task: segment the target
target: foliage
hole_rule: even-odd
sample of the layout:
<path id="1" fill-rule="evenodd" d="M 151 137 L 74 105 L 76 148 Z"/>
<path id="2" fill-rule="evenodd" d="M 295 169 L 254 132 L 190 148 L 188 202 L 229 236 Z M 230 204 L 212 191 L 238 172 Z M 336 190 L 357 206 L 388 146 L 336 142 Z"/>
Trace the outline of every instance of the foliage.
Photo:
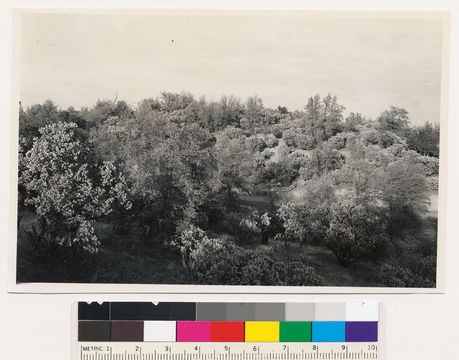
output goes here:
<path id="1" fill-rule="evenodd" d="M 39 136 L 39 129 L 45 126 L 53 123 L 59 121 L 59 115 L 57 107 L 50 99 L 41 104 L 37 104 L 30 107 L 25 111 L 20 103 L 19 114 L 19 131 L 23 138 L 26 150 L 30 149 L 34 137 Z"/>
<path id="2" fill-rule="evenodd" d="M 334 202 L 336 197 L 334 192 L 333 185 L 328 178 L 325 177 L 307 182 L 302 189 L 303 196 L 299 204 L 289 203 L 281 204 L 278 210 L 278 215 L 282 222 L 285 229 L 285 235 L 288 240 L 293 241 L 298 241 L 301 243 L 308 243 L 317 244 L 323 241 L 328 226 L 330 205 Z"/>
<path id="3" fill-rule="evenodd" d="M 312 149 L 317 145 L 314 139 L 305 128 L 295 127 L 297 128 L 289 128 L 283 131 L 282 136 L 284 140 L 286 145 L 290 147 L 297 147 L 301 149 L 308 150 Z"/>
<path id="4" fill-rule="evenodd" d="M 291 202 L 281 204 L 278 210 L 278 215 L 282 222 L 285 229 L 284 238 L 292 240 L 303 241 L 306 237 L 308 229 L 303 225 L 307 223 L 306 222 L 302 215 L 303 215 L 297 208 L 295 204 Z"/>
<path id="5" fill-rule="evenodd" d="M 270 183 L 281 186 L 287 186 L 292 184 L 298 176 L 298 167 L 294 163 L 290 162 L 271 162 L 266 164 L 264 168 L 259 172 L 258 181 L 260 183 Z"/>
<path id="6" fill-rule="evenodd" d="M 266 143 L 265 142 L 262 138 L 252 136 L 252 137 L 247 138 L 246 140 L 251 151 L 252 152 L 263 152 L 267 147 Z"/>
<path id="7" fill-rule="evenodd" d="M 312 135 L 315 143 L 316 144 L 333 136 L 342 131 L 342 124 L 343 116 L 342 114 L 345 108 L 337 103 L 337 98 L 328 94 L 325 98 L 321 99 L 319 95 L 309 98 L 306 106 L 305 107 L 306 112 L 305 123 L 307 128 Z"/>
<path id="8" fill-rule="evenodd" d="M 372 123 L 367 123 L 359 129 L 358 136 L 354 136 L 351 140 L 350 146 L 350 150 L 355 152 L 360 150 L 364 147 L 369 147 L 373 144 L 379 148 L 388 148 L 397 145 L 401 146 L 406 149 L 406 144 L 404 140 L 400 136 L 395 133 L 391 131 L 386 130 L 382 130 L 375 128 L 376 125 Z"/>
<path id="9" fill-rule="evenodd" d="M 380 268 L 380 279 L 383 285 L 389 287 L 423 287 L 427 288 L 434 287 L 436 282 L 435 276 L 436 272 L 436 256 L 430 256 L 425 258 L 418 258 L 419 263 L 425 270 L 420 273 L 413 269 L 407 267 L 385 263 Z"/>
<path id="10" fill-rule="evenodd" d="M 357 197 L 350 193 L 341 198 L 330 207 L 330 218 L 328 227 L 325 237 L 324 245 L 334 253 L 341 265 L 345 266 L 362 258 L 373 259 L 382 258 L 384 255 L 385 245 L 387 237 L 384 232 L 384 220 L 380 214 L 382 212 L 371 203 L 365 204 L 359 203 Z"/>
<path id="11" fill-rule="evenodd" d="M 280 125 L 274 125 L 276 126 L 272 126 L 271 130 L 272 130 L 273 135 L 278 139 L 282 138 L 283 134 L 282 130 L 282 126 Z"/>
<path id="12" fill-rule="evenodd" d="M 412 227 L 417 226 L 419 215 L 426 212 L 430 203 L 429 193 L 430 189 L 424 173 L 424 167 L 417 161 L 417 157 L 408 151 L 401 157 L 390 163 L 385 167 L 377 170 L 373 179 L 373 188 L 378 189 L 382 201 L 387 207 L 386 219 L 388 219 L 387 228 L 387 232 L 392 239 L 399 236 L 403 231 Z"/>
<path id="13" fill-rule="evenodd" d="M 434 176 L 438 176 L 439 174 L 439 159 L 434 157 L 428 156 L 419 156 L 418 159 L 420 163 L 424 167 L 426 176 L 429 177 Z"/>
<path id="14" fill-rule="evenodd" d="M 196 260 L 195 262 L 196 252 L 201 249 L 204 243 L 208 243 L 209 241 L 203 230 L 197 227 L 191 225 L 189 228 L 184 227 L 178 235 L 172 240 L 171 245 L 174 248 L 179 251 L 182 261 L 182 265 L 187 271 L 192 273 L 195 272 Z"/>
<path id="15" fill-rule="evenodd" d="M 221 188 L 217 166 L 217 161 L 213 149 L 216 139 L 204 129 L 195 124 L 183 126 L 179 128 L 169 125 L 163 130 L 167 133 L 166 137 L 151 136 L 132 139 L 127 145 L 126 158 L 126 170 L 133 194 L 138 200 L 138 205 L 142 211 L 136 214 L 136 220 L 148 228 L 148 237 L 153 230 L 169 234 L 173 234 L 178 223 L 185 220 L 199 224 L 205 224 L 219 201 L 218 194 Z"/>
<path id="16" fill-rule="evenodd" d="M 217 141 L 215 147 L 217 163 L 220 170 L 221 181 L 230 189 L 238 189 L 245 190 L 247 187 L 248 178 L 252 175 L 255 167 L 251 150 L 244 134 L 240 128 L 229 127 L 217 135 Z"/>
<path id="17" fill-rule="evenodd" d="M 409 148 L 416 151 L 421 154 L 426 156 L 439 157 L 440 126 L 437 123 L 435 126 L 428 122 L 427 122 L 422 126 L 413 127 L 409 133 L 407 141 Z"/>
<path id="18" fill-rule="evenodd" d="M 407 110 L 402 108 L 391 106 L 389 110 L 384 111 L 378 118 L 377 121 L 381 130 L 389 131 L 394 133 L 401 137 L 406 136 L 409 128 L 409 118 Z"/>
<path id="19" fill-rule="evenodd" d="M 257 95 L 242 101 L 233 96 L 223 96 L 217 101 L 208 101 L 203 97 L 198 99 L 188 92 L 163 92 L 158 97 L 145 99 L 133 106 L 117 99 L 98 101 L 93 107 L 76 110 L 71 107 L 63 110 L 50 101 L 20 110 L 18 208 L 19 237 L 28 237 L 41 247 L 36 256 L 43 260 L 48 252 L 63 257 L 62 264 L 80 263 L 80 258 L 71 257 L 117 246 L 124 251 L 169 253 L 177 263 L 180 256 L 185 276 L 192 277 L 195 283 L 273 284 L 308 285 L 320 284 L 322 280 L 308 263 L 318 261 L 313 254 L 302 259 L 298 254 L 279 255 L 293 247 L 305 252 L 312 248 L 334 255 L 342 266 L 362 260 L 381 267 L 380 283 L 419 286 L 436 282 L 432 276 L 435 251 L 422 252 L 406 245 L 432 240 L 430 196 L 438 186 L 439 162 L 439 125 L 411 126 L 407 110 L 392 106 L 373 121 L 358 113 L 351 113 L 344 119 L 344 109 L 333 95 L 310 97 L 303 110 L 289 111 L 286 107 L 268 108 Z M 102 247 L 97 222 L 102 219 L 114 230 Z M 273 238 L 282 240 L 283 251 L 276 247 Z M 94 257 L 94 267 L 104 261 Z"/>
<path id="20" fill-rule="evenodd" d="M 351 112 L 346 118 L 344 123 L 343 126 L 343 130 L 346 132 L 358 132 L 360 127 L 366 120 L 360 113 L 355 113 Z"/>
<path id="21" fill-rule="evenodd" d="M 311 153 L 299 171 L 302 180 L 309 180 L 315 177 L 319 177 L 327 174 L 333 171 L 341 168 L 344 164 L 344 157 L 339 151 L 334 149 L 329 146 L 323 146 L 312 151 Z"/>
<path id="22" fill-rule="evenodd" d="M 273 135 L 269 134 L 264 137 L 264 142 L 268 148 L 272 148 L 278 145 L 278 139 Z"/>
<path id="23" fill-rule="evenodd" d="M 349 135 L 348 134 L 343 132 L 344 133 L 339 133 L 329 139 L 328 140 L 328 145 L 332 148 L 338 150 L 345 148 L 347 139 Z"/>
<path id="24" fill-rule="evenodd" d="M 177 246 L 181 252 L 187 269 L 192 275 L 195 283 L 200 284 L 260 285 L 300 285 L 305 286 L 320 285 L 323 281 L 313 268 L 298 262 L 293 263 L 289 266 L 278 260 L 272 250 L 261 248 L 253 250 L 242 248 L 230 242 L 224 242 L 219 239 L 209 239 L 201 229 L 191 228 L 178 236 Z"/>
<path id="25" fill-rule="evenodd" d="M 93 253 L 97 252 L 99 243 L 94 230 L 94 220 L 110 213 L 115 202 L 119 203 L 127 209 L 131 206 L 126 190 L 124 178 L 112 163 L 107 162 L 97 166 L 89 164 L 88 145 L 82 142 L 76 135 L 76 124 L 70 123 L 59 123 L 48 125 L 40 129 L 41 138 L 34 138 L 33 146 L 22 159 L 23 172 L 19 183 L 26 188 L 27 196 L 25 203 L 33 207 L 38 217 L 40 230 L 35 240 L 40 241 L 44 239 L 62 246 L 74 247 Z"/>
<path id="26" fill-rule="evenodd" d="M 288 278 L 287 283 L 291 286 L 302 286 L 306 285 L 315 286 L 319 286 L 324 284 L 324 280 L 321 276 L 317 274 L 316 270 L 312 266 L 307 266 L 301 262 L 297 261 L 287 264 L 289 265 L 287 269 Z"/>

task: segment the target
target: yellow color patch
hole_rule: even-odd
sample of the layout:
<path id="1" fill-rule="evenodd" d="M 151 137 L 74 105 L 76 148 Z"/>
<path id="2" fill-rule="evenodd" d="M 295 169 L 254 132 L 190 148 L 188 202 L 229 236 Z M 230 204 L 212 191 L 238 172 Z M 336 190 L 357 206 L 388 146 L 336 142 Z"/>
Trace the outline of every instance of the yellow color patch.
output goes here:
<path id="1" fill-rule="evenodd" d="M 245 342 L 279 342 L 279 322 L 259 321 L 249 321 L 245 323 Z"/>

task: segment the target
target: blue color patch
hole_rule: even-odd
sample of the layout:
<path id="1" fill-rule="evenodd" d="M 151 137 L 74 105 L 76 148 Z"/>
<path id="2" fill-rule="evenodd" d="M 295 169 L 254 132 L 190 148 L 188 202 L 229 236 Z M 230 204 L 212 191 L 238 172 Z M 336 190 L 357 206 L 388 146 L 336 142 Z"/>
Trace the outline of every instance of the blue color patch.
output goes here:
<path id="1" fill-rule="evenodd" d="M 340 322 L 330 321 L 322 322 L 312 322 L 312 342 L 345 342 L 345 321 Z"/>

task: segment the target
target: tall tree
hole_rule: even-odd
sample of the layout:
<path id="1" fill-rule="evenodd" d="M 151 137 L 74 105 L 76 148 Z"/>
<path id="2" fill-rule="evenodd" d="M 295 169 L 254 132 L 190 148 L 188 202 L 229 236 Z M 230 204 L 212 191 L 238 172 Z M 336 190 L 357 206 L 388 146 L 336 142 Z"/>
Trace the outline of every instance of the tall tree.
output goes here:
<path id="1" fill-rule="evenodd" d="M 342 131 L 343 112 L 345 108 L 337 103 L 337 97 L 329 94 L 323 99 L 323 116 L 324 122 L 325 140 L 333 136 Z"/>
<path id="2" fill-rule="evenodd" d="M 407 134 L 409 129 L 409 117 L 407 109 L 391 106 L 389 110 L 384 111 L 378 118 L 377 121 L 381 130 L 391 131 L 404 138 Z"/>
<path id="3" fill-rule="evenodd" d="M 306 122 L 307 126 L 310 130 L 314 139 L 315 145 L 316 145 L 325 138 L 325 130 L 324 123 L 322 115 L 322 106 L 320 96 L 318 94 L 313 97 L 310 97 L 306 106 L 305 105 L 306 115 Z"/>
<path id="4" fill-rule="evenodd" d="M 325 98 L 321 100 L 320 96 L 316 95 L 308 99 L 308 103 L 305 107 L 306 113 L 306 125 L 310 130 L 315 140 L 316 144 L 333 136 L 342 131 L 343 112 L 345 108 L 337 103 L 337 97 L 330 94 L 328 94 Z"/>

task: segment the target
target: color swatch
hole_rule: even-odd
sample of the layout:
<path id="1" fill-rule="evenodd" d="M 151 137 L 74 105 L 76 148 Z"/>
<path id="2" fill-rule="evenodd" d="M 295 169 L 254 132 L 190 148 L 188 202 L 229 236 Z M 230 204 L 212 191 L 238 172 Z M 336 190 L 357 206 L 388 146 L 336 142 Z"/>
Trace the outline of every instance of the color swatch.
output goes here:
<path id="1" fill-rule="evenodd" d="M 315 303 L 285 303 L 285 321 L 315 321 Z"/>
<path id="2" fill-rule="evenodd" d="M 245 323 L 245 342 L 279 342 L 279 322 L 263 321 L 250 321 Z"/>
<path id="3" fill-rule="evenodd" d="M 211 321 L 210 324 L 210 342 L 244 342 L 245 338 L 245 322 L 218 321 Z"/>
<path id="4" fill-rule="evenodd" d="M 289 322 L 280 322 L 279 337 L 279 342 L 311 342 L 311 322 L 295 321 Z"/>
<path id="5" fill-rule="evenodd" d="M 111 325 L 109 321 L 98 321 L 100 320 L 88 321 L 80 320 L 78 326 L 78 337 L 79 341 L 111 341 L 111 334 L 110 327 Z"/>
<path id="6" fill-rule="evenodd" d="M 176 321 L 144 321 L 144 341 L 167 342 L 176 342 Z"/>
<path id="7" fill-rule="evenodd" d="M 345 322 L 345 342 L 376 342 L 378 338 L 378 322 Z"/>
<path id="8" fill-rule="evenodd" d="M 111 341 L 121 341 L 125 342 L 130 341 L 144 341 L 144 323 L 141 321 L 111 321 L 111 329 L 110 327 L 111 335 Z"/>
<path id="9" fill-rule="evenodd" d="M 317 321 L 312 323 L 312 342 L 345 342 L 345 322 L 337 321 Z"/>
<path id="10" fill-rule="evenodd" d="M 378 303 L 202 303 L 185 303 L 113 302 L 111 303 L 78 303 L 78 341 L 153 342 L 378 342 Z"/>
<path id="11" fill-rule="evenodd" d="M 177 332 L 176 334 L 177 338 L 177 342 L 210 342 L 210 321 L 177 321 Z"/>

